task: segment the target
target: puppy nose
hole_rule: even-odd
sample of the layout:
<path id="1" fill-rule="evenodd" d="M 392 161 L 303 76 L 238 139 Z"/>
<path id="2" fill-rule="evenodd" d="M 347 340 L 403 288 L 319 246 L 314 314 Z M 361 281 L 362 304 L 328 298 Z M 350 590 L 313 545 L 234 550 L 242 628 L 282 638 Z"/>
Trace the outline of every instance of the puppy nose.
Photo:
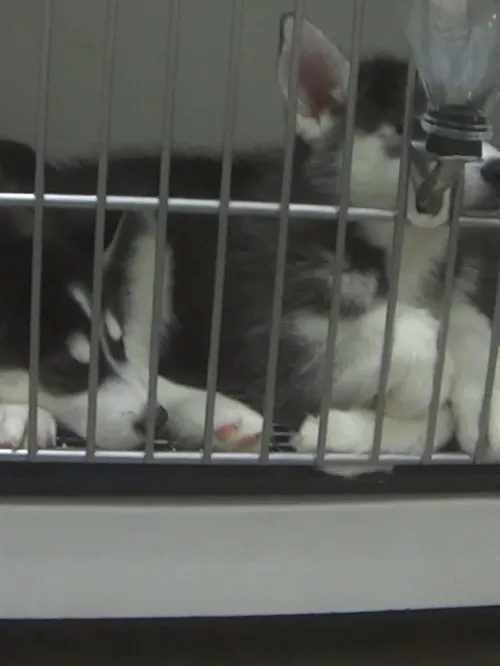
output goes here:
<path id="1" fill-rule="evenodd" d="M 486 161 L 482 167 L 481 172 L 482 176 L 487 183 L 493 187 L 496 191 L 500 193 L 500 158 L 494 158 Z"/>
<path id="2" fill-rule="evenodd" d="M 159 433 L 166 424 L 168 420 L 168 414 L 166 410 L 161 406 L 157 405 L 155 409 L 154 418 L 154 425 L 155 433 Z M 148 416 L 147 409 L 146 409 L 143 414 L 134 424 L 134 428 L 140 436 L 145 436 L 146 434 Z"/>

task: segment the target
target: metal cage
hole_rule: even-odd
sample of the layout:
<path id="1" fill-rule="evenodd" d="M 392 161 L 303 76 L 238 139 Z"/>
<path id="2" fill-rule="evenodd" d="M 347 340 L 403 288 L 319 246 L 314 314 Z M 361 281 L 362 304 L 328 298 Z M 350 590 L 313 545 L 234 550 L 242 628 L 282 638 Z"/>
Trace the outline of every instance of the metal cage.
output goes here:
<path id="1" fill-rule="evenodd" d="M 37 451 L 35 437 L 29 437 L 28 451 L 0 452 L 1 531 L 0 552 L 0 617 L 166 616 L 307 613 L 497 604 L 500 600 L 495 552 L 500 543 L 499 475 L 495 466 L 480 465 L 460 452 L 433 453 L 432 444 L 436 424 L 459 230 L 463 224 L 498 225 L 500 219 L 460 217 L 460 205 L 453 207 L 445 289 L 448 308 L 444 314 L 425 451 L 422 457 L 381 455 L 383 399 L 379 400 L 372 454 L 362 457 L 326 453 L 326 428 L 321 426 L 317 454 L 302 454 L 271 449 L 272 414 L 285 262 L 287 220 L 294 215 L 315 218 L 338 216 L 340 257 L 349 220 L 367 218 L 396 223 L 386 329 L 381 365 L 380 396 L 387 387 L 404 229 L 409 149 L 403 152 L 397 208 L 393 211 L 349 208 L 347 200 L 350 184 L 351 149 L 344 157 L 341 204 L 337 207 L 290 204 L 298 65 L 296 32 L 292 57 L 292 90 L 287 111 L 281 200 L 273 203 L 229 200 L 244 0 L 232 0 L 230 48 L 224 117 L 225 126 L 220 200 L 192 200 L 169 198 L 169 166 L 178 60 L 180 0 L 169 0 L 167 72 L 164 95 L 161 187 L 157 197 L 107 196 L 106 189 L 115 52 L 120 4 L 117 0 L 107 0 L 102 74 L 98 187 L 95 195 L 46 194 L 44 186 L 53 0 L 44 0 L 39 63 L 35 191 L 31 194 L 0 193 L 0 206 L 33 206 L 35 213 L 32 271 L 29 434 L 36 433 L 43 227 L 45 208 L 84 208 L 96 210 L 96 234 L 87 443 Z M 280 218 L 280 244 L 276 274 L 262 450 L 257 454 L 213 453 L 208 435 L 200 452 L 157 449 L 152 422 L 160 344 L 158 329 L 153 327 L 150 364 L 150 415 L 144 452 L 97 451 L 95 439 L 98 349 L 106 210 L 158 210 L 154 312 L 159 318 L 164 256 L 163 243 L 169 212 L 219 215 L 220 225 L 209 369 L 206 433 L 212 429 L 224 276 L 225 239 L 232 215 L 244 212 Z M 500 306 L 494 318 L 478 451 L 483 451 L 500 336 Z M 354 480 L 337 479 L 317 471 L 326 463 L 398 468 L 390 475 L 376 473 Z M 359 65 L 366 1 L 354 0 L 351 42 L 353 72 Z M 352 147 L 357 88 L 349 86 L 346 138 Z M 403 143 L 409 146 L 414 69 L 410 69 Z M 335 339 L 340 297 L 339 278 L 330 316 L 329 343 Z M 305 0 L 295 0 L 291 8 L 301 20 L 307 10 Z M 320 417 L 325 420 L 329 402 L 325 398 Z M 333 346 L 327 360 L 333 369 Z M 332 387 L 325 381 L 325 397 Z"/>

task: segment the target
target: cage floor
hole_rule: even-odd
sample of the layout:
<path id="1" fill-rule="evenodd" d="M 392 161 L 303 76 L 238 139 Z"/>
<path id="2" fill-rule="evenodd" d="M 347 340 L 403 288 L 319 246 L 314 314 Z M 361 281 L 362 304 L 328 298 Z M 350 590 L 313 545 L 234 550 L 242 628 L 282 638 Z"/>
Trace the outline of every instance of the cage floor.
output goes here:
<path id="1" fill-rule="evenodd" d="M 326 617 L 263 619 L 97 622 L 62 622 L 4 624 L 0 626 L 3 663 L 9 666 L 169 666 L 330 666 L 467 666 L 478 663 L 482 666 L 497 666 L 500 652 L 500 609 L 470 610 Z"/>

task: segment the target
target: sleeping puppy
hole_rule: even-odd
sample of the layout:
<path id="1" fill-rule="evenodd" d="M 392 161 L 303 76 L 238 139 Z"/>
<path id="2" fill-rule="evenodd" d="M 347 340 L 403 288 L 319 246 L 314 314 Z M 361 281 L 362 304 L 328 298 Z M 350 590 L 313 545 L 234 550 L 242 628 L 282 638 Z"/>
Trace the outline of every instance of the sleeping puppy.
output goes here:
<path id="1" fill-rule="evenodd" d="M 273 293 L 278 242 L 277 221 L 251 215 L 232 216 L 228 234 L 217 388 L 231 406 L 217 422 L 221 443 L 229 449 L 258 445 L 266 382 Z M 327 452 L 366 454 L 372 447 L 375 416 L 371 406 L 377 393 L 386 310 L 393 230 L 391 224 L 370 220 L 349 223 L 342 276 L 340 316 L 327 435 Z M 273 420 L 300 432 L 293 442 L 297 450 L 316 451 L 318 431 L 317 414 L 321 403 L 337 231 L 336 220 L 289 219 Z M 446 224 L 428 230 L 408 225 L 404 244 L 382 444 L 382 452 L 421 454 L 426 438 L 428 405 L 431 393 L 449 231 Z M 346 57 L 314 26 L 306 21 L 302 34 L 297 131 L 304 141 L 297 142 L 292 184 L 292 200 L 297 203 L 336 204 L 339 200 L 339 178 L 345 139 L 345 106 L 350 67 Z M 206 215 L 170 213 L 168 221 L 168 253 L 172 255 L 169 310 L 174 315 L 160 362 L 161 381 L 203 388 L 206 379 L 212 313 L 218 220 Z M 407 63 L 383 55 L 361 62 L 351 183 L 351 205 L 394 209 L 398 183 Z M 460 249 L 457 286 L 434 448 L 446 444 L 458 419 L 460 444 L 467 450 L 466 426 L 477 420 L 476 388 L 483 369 L 467 367 L 460 350 L 487 339 L 475 326 L 490 326 L 478 304 L 486 278 L 466 256 L 471 247 L 468 240 Z M 232 199 L 278 201 L 281 188 L 282 151 L 236 155 L 232 177 Z M 170 196 L 211 199 L 219 197 L 221 159 L 197 155 L 173 155 L 171 169 Z M 157 196 L 160 161 L 158 156 L 120 155 L 110 161 L 107 190 L 109 194 Z M 64 193 L 96 193 L 97 171 L 96 160 L 81 160 L 69 165 L 46 165 L 47 191 Z M 497 202 L 496 177 L 491 176 L 495 157 L 482 164 L 467 167 L 465 207 L 483 209 Z M 172 423 L 195 423 L 185 442 L 200 440 L 206 400 L 202 391 L 173 413 L 167 389 L 158 391 Z M 92 215 L 81 213 L 80 224 L 65 224 L 62 212 L 56 233 L 90 252 L 93 244 Z M 279 75 L 285 98 L 294 16 L 288 14 L 282 21 Z M 130 359 L 144 371 L 148 354 L 146 342 L 139 354 L 130 353 Z M 107 224 L 112 238 L 120 221 L 117 213 L 108 213 Z M 410 185 L 408 219 L 418 216 L 414 192 Z M 154 242 L 151 235 L 150 249 L 144 251 L 143 267 L 152 266 Z M 416 91 L 416 113 L 426 107 L 422 91 Z M 480 245 L 485 240 L 484 230 L 469 230 Z M 29 190 L 33 172 L 19 178 Z"/>

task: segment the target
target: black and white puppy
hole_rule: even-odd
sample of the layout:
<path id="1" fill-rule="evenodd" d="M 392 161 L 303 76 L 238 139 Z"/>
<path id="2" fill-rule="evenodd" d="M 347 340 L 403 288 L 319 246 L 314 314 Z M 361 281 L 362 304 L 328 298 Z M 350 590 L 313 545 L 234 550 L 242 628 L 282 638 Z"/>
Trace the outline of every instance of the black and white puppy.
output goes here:
<path id="1" fill-rule="evenodd" d="M 138 447 L 144 441 L 148 395 L 148 364 L 151 330 L 154 258 L 153 220 L 128 212 L 120 217 L 109 236 L 103 267 L 102 316 L 99 337 L 96 430 L 97 446 L 106 449 L 129 449 Z M 91 355 L 91 329 L 93 284 L 92 253 L 86 245 L 78 243 L 79 214 L 46 210 L 42 251 L 42 278 L 40 286 L 40 318 L 37 441 L 41 449 L 55 444 L 57 421 L 79 437 L 86 437 L 89 408 L 88 384 Z M 0 207 L 0 442 L 1 448 L 18 449 L 27 446 L 28 429 L 29 361 L 31 318 L 31 268 L 34 219 L 32 210 Z M 154 415 L 155 430 L 160 436 L 165 430 L 168 406 L 173 427 L 186 444 L 198 444 L 203 436 L 206 391 L 159 379 L 159 402 Z M 219 445 L 229 447 L 242 441 L 242 425 L 249 437 L 259 433 L 260 419 L 244 424 L 240 419 L 254 412 L 223 396 L 217 397 L 215 421 L 215 444 L 219 430 L 222 436 Z M 165 332 L 170 320 L 170 292 L 166 290 L 159 324 Z M 83 215 L 86 234 L 92 236 L 91 222 Z M 76 227 L 68 234 L 60 229 L 73 221 Z M 12 180 L 1 184 L 3 191 L 13 191 Z M 166 256 L 166 269 L 169 280 L 170 262 Z"/>
<path id="2" fill-rule="evenodd" d="M 50 233 L 46 233 L 42 247 L 43 272 L 40 287 L 39 383 L 38 398 L 39 410 L 37 427 L 39 446 L 50 446 L 56 435 L 54 417 L 80 435 L 86 434 L 88 407 L 88 372 L 90 357 L 90 323 L 92 296 L 92 266 L 75 246 Z M 0 440 L 3 447 L 17 448 L 26 445 L 28 409 L 31 300 L 33 215 L 31 210 L 0 208 L 0 400 Z M 144 420 L 147 401 L 147 387 L 125 356 L 121 313 L 114 286 L 116 269 L 111 245 L 104 264 L 102 305 L 103 313 L 99 339 L 98 403 L 96 433 L 102 446 L 112 447 L 121 440 L 127 446 L 139 441 L 144 432 Z M 160 408 L 157 415 L 159 427 L 166 421 L 166 413 Z"/>
<path id="3" fill-rule="evenodd" d="M 441 397 L 443 434 L 450 423 L 446 416 L 448 403 L 457 428 L 458 441 L 465 452 L 472 453 L 476 444 L 484 389 L 500 256 L 500 229 L 486 229 L 479 226 L 461 229 L 443 385 Z M 397 376 L 413 356 L 414 363 L 406 369 L 408 382 L 396 383 L 387 403 L 387 414 L 427 420 L 426 408 L 431 394 L 429 372 L 434 363 L 435 346 L 430 341 L 432 326 L 426 315 L 431 312 L 439 317 L 443 310 L 443 280 L 449 236 L 448 224 L 437 224 L 435 228 L 425 229 L 407 225 L 398 293 L 399 312 L 396 322 L 392 373 Z M 361 64 L 351 184 L 351 200 L 354 205 L 390 209 L 395 207 L 401 148 L 401 131 L 407 68 L 403 62 L 376 58 Z M 338 192 L 345 124 L 345 99 L 350 65 L 337 48 L 312 25 L 307 22 L 303 32 L 301 65 L 304 75 L 299 90 L 298 131 L 312 145 L 311 174 L 316 186 L 326 192 Z M 483 163 L 467 164 L 464 199 L 464 209 L 489 210 L 498 209 L 500 189 L 500 152 L 491 146 L 483 145 Z M 382 263 L 377 266 L 378 306 L 374 302 L 368 308 L 368 322 L 379 312 L 385 313 L 384 300 L 394 231 L 387 223 L 368 221 L 355 224 L 351 229 L 351 238 L 360 238 L 381 253 Z M 500 387 L 497 380 L 494 388 L 489 429 L 490 454 L 495 460 L 500 457 Z M 280 68 L 282 86 L 287 79 L 293 16 L 283 20 Z M 364 327 L 365 351 L 374 345 L 379 351 L 371 359 L 380 359 L 380 333 L 372 336 L 364 315 L 357 323 Z M 423 222 L 415 207 L 415 193 L 410 183 L 407 217 L 409 221 Z M 425 109 L 425 96 L 419 84 L 415 97 L 416 117 Z M 316 437 L 317 420 L 309 418 L 302 433 Z M 371 376 L 360 365 L 353 385 L 363 386 L 362 375 Z M 386 450 L 393 452 L 405 450 L 405 444 L 393 441 Z M 416 321 L 403 332 L 402 327 L 407 317 Z M 418 454 L 420 446 L 414 446 L 411 436 L 407 441 L 411 450 Z M 322 320 L 321 340 L 325 339 L 325 324 Z M 445 205 L 439 223 L 449 213 Z M 427 357 L 422 344 L 429 344 Z"/>
<path id="4" fill-rule="evenodd" d="M 278 241 L 277 221 L 245 215 L 232 218 L 229 227 L 220 354 L 216 425 L 219 444 L 230 448 L 250 445 L 261 430 Z M 375 418 L 371 406 L 378 389 L 393 227 L 373 220 L 349 224 L 341 289 L 341 311 L 335 355 L 334 384 L 328 418 L 327 451 L 365 453 L 371 450 Z M 317 447 L 318 424 L 316 418 L 321 400 L 336 237 L 336 221 L 293 218 L 289 224 L 274 417 L 277 422 L 299 431 L 295 447 L 311 451 Z M 170 214 L 168 221 L 168 267 L 165 314 L 167 343 L 160 359 L 159 402 L 168 410 L 170 425 L 192 443 L 202 438 L 206 397 L 203 388 L 207 370 L 218 225 L 211 216 Z M 404 246 L 382 448 L 387 453 L 421 453 L 425 439 L 441 307 L 442 275 L 448 241 L 447 225 L 425 230 L 408 224 Z M 302 35 L 297 131 L 306 141 L 297 142 L 292 185 L 292 201 L 299 203 L 337 204 L 345 131 L 345 107 L 350 64 L 314 25 L 306 21 Z M 388 57 L 375 57 L 361 63 L 351 185 L 352 205 L 394 209 L 398 182 L 407 63 Z M 471 232 L 479 249 L 472 259 L 464 251 L 473 245 L 461 245 L 457 286 L 435 446 L 446 444 L 458 419 L 460 442 L 467 451 L 479 413 L 477 390 L 485 368 L 461 358 L 473 347 L 487 354 L 489 323 L 478 307 L 485 300 L 484 313 L 492 315 L 486 282 L 493 266 L 482 253 L 484 231 Z M 154 234 L 145 234 L 126 264 L 129 293 L 136 306 L 129 308 L 123 326 L 126 357 L 141 376 L 147 375 Z M 231 195 L 233 199 L 278 201 L 281 187 L 282 151 L 235 156 Z M 170 196 L 218 199 L 220 188 L 220 159 L 202 156 L 174 155 L 172 162 Z M 158 191 L 159 158 L 116 156 L 109 165 L 108 192 L 120 195 L 156 195 Z M 96 193 L 97 164 L 92 160 L 68 165 L 46 165 L 47 191 L 66 193 Z M 488 208 L 497 202 L 496 153 L 483 165 L 469 165 L 466 176 L 465 208 Z M 68 213 L 61 212 L 51 223 L 52 235 L 92 256 L 93 218 L 84 212 L 67 224 Z M 282 21 L 279 73 L 285 95 L 294 17 L 290 14 Z M 33 169 L 16 164 L 12 176 L 28 190 L 32 189 Z M 106 218 L 111 238 L 119 223 L 119 214 L 110 212 Z M 410 186 L 408 217 L 418 216 Z M 492 449 L 500 452 L 500 436 L 496 445 L 492 439 Z M 0 399 L 11 402 L 7 391 Z"/>

